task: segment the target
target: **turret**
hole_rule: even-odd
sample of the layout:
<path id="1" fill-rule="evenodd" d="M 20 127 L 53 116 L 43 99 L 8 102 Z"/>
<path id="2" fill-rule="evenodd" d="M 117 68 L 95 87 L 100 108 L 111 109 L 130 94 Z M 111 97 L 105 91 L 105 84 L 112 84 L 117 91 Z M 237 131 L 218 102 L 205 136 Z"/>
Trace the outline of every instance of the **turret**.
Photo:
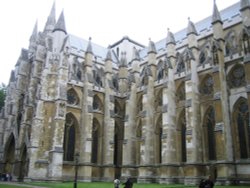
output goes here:
<path id="1" fill-rule="evenodd" d="M 53 34 L 54 38 L 53 47 L 54 45 L 53 50 L 56 52 L 60 52 L 65 38 L 67 34 L 66 28 L 65 25 L 64 15 L 63 11 L 62 11 L 58 20 L 53 30 Z"/>
<path id="2" fill-rule="evenodd" d="M 190 19 L 189 17 L 188 20 L 188 25 L 187 30 L 188 44 L 189 48 L 196 47 L 197 47 L 197 40 L 196 38 L 198 34 L 194 24 Z"/>
<path id="3" fill-rule="evenodd" d="M 111 49 L 109 45 L 108 50 L 105 60 L 105 73 L 112 73 L 112 60 Z"/>
<path id="4" fill-rule="evenodd" d="M 33 29 L 32 35 L 30 37 L 30 41 L 29 39 L 30 44 L 29 45 L 29 49 L 35 48 L 34 47 L 36 44 L 38 32 L 38 25 L 37 20 L 36 22 Z"/>
<path id="5" fill-rule="evenodd" d="M 55 26 L 56 21 L 55 14 L 55 3 L 54 1 L 49 17 L 48 15 L 47 21 L 44 28 L 44 33 L 47 33 L 52 32 Z"/>
<path id="6" fill-rule="evenodd" d="M 214 1 L 214 5 L 212 17 L 212 25 L 214 33 L 214 38 L 217 40 L 224 39 L 223 32 L 223 23 L 219 12 L 216 4 L 215 0 Z"/>
<path id="7" fill-rule="evenodd" d="M 149 39 L 148 52 L 148 66 L 150 66 L 151 72 L 154 79 L 156 76 L 155 77 L 156 73 L 156 54 L 157 54 L 156 50 L 155 43 Z"/>
<path id="8" fill-rule="evenodd" d="M 88 66 L 92 67 L 93 61 L 92 62 L 93 58 L 93 53 L 92 48 L 91 37 L 89 37 L 89 40 L 88 45 L 86 49 L 85 56 L 85 65 Z"/>

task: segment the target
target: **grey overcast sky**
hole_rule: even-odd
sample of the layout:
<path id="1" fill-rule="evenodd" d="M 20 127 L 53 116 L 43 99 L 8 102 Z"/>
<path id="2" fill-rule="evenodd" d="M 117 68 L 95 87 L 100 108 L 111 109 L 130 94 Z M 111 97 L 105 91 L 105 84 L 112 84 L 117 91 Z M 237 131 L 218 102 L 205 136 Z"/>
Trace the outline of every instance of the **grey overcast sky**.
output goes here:
<path id="1" fill-rule="evenodd" d="M 22 48 L 27 48 L 29 43 L 29 39 L 35 24 L 38 20 L 38 27 L 39 31 L 43 31 L 44 26 L 51 9 L 54 2 L 56 3 L 56 19 L 63 9 L 64 12 L 67 32 L 85 39 L 92 37 L 92 42 L 106 47 L 110 44 L 112 44 L 120 39 L 125 35 L 142 44 L 147 45 L 149 37 L 154 43 L 166 37 L 168 27 L 173 33 L 187 27 L 189 16 L 191 21 L 195 23 L 211 15 L 212 13 L 214 0 L 2 0 L 0 3 L 0 21 L 1 25 L 0 34 L 1 38 L 0 53 L 1 57 L 0 66 L 0 83 L 8 84 L 10 73 L 14 68 Z M 215 0 L 219 10 L 221 10 L 239 1 L 240 0 Z"/>

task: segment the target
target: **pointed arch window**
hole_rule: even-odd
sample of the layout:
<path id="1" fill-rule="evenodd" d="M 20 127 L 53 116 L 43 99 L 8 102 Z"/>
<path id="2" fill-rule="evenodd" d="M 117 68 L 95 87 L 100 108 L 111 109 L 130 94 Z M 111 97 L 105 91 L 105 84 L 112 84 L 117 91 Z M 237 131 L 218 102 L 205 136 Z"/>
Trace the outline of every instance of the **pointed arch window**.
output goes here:
<path id="1" fill-rule="evenodd" d="M 214 108 L 210 107 L 207 112 L 206 117 L 205 115 L 206 121 L 205 119 L 207 131 L 207 136 L 208 159 L 211 160 L 216 160 L 216 153 L 215 144 L 216 146 L 215 139 L 214 129 L 215 127 L 215 115 Z"/>
<path id="2" fill-rule="evenodd" d="M 250 41 L 248 34 L 247 35 L 246 30 L 243 34 L 243 43 L 244 53 L 247 54 L 250 52 L 250 42 L 249 39 Z"/>
<path id="3" fill-rule="evenodd" d="M 181 101 L 185 100 L 186 96 L 185 89 L 185 85 L 183 81 L 177 90 L 176 94 L 176 98 L 178 102 Z"/>
<path id="4" fill-rule="evenodd" d="M 92 131 L 92 147 L 91 151 L 92 149 L 91 156 L 91 162 L 95 164 L 98 162 L 98 152 L 99 136 L 99 123 L 97 119 L 96 118 L 93 120 Z"/>
<path id="5" fill-rule="evenodd" d="M 250 157 L 250 129 L 249 112 L 248 105 L 246 100 L 241 100 L 238 104 L 236 108 L 237 113 L 236 116 L 237 127 L 239 146 L 240 154 L 240 158 L 244 159 Z"/>
<path id="6" fill-rule="evenodd" d="M 74 160 L 75 146 L 76 135 L 75 126 L 76 123 L 75 119 L 72 114 L 67 114 L 66 117 L 65 125 L 64 138 L 64 145 L 63 143 L 64 154 L 63 159 L 66 161 L 72 161 Z"/>
<path id="7" fill-rule="evenodd" d="M 156 111 L 160 109 L 158 108 L 161 108 L 163 105 L 162 92 L 163 92 L 161 88 L 158 92 L 158 93 L 155 94 L 156 98 L 155 96 L 155 102 L 154 100 L 155 104 L 155 109 Z"/>
<path id="8" fill-rule="evenodd" d="M 163 61 L 159 61 L 157 67 L 157 80 L 158 82 L 164 78 L 164 71 L 165 73 L 164 69 L 164 65 Z"/>
<path id="9" fill-rule="evenodd" d="M 214 86 L 213 77 L 210 75 L 209 75 L 205 77 L 201 84 L 200 89 L 200 93 L 204 95 L 209 95 L 213 94 L 213 84 Z"/>
<path id="10" fill-rule="evenodd" d="M 93 110 L 98 111 L 102 111 L 102 104 L 100 98 L 96 95 L 94 95 L 93 102 Z"/>
<path id="11" fill-rule="evenodd" d="M 180 73 L 185 71 L 185 65 L 184 61 L 183 56 L 182 54 L 177 54 L 177 66 L 176 73 Z"/>

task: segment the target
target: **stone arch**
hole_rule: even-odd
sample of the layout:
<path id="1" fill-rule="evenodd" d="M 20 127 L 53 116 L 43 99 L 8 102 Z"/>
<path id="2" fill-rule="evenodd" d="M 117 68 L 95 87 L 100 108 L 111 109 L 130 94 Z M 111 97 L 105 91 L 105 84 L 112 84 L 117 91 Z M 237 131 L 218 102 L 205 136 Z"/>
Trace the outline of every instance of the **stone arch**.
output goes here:
<path id="1" fill-rule="evenodd" d="M 13 174 L 14 170 L 15 156 L 16 145 L 17 143 L 15 137 L 13 133 L 12 132 L 9 136 L 5 145 L 4 160 L 4 167 L 3 172 L 5 173 L 9 173 Z"/>
<path id="2" fill-rule="evenodd" d="M 177 120 L 177 140 L 179 140 L 179 142 L 177 144 L 177 153 L 179 153 L 178 160 L 181 162 L 186 162 L 187 160 L 187 155 L 186 138 L 186 120 L 185 109 L 183 108 L 179 113 Z"/>
<path id="3" fill-rule="evenodd" d="M 235 65 L 234 65 L 229 72 L 227 77 L 227 81 L 230 88 L 236 88 L 241 87 L 246 85 L 245 70 L 243 65 L 239 64 Z"/>
<path id="4" fill-rule="evenodd" d="M 19 170 L 18 175 L 19 173 L 18 177 L 19 181 L 23 181 L 25 179 L 23 178 L 28 176 L 29 162 L 29 157 L 26 144 L 24 142 L 21 146 L 20 151 L 20 162 L 18 170 Z"/>
<path id="5" fill-rule="evenodd" d="M 63 159 L 65 161 L 73 161 L 74 159 L 75 153 L 77 153 L 80 149 L 80 138 L 79 123 L 73 113 L 67 113 L 66 116 L 65 122 L 64 137 L 63 148 L 64 152 Z"/>
<path id="6" fill-rule="evenodd" d="M 216 136 L 214 130 L 215 132 L 215 110 L 213 106 L 209 106 L 206 110 L 203 117 L 203 124 L 204 136 L 204 140 L 205 148 L 204 146 L 205 152 L 206 159 L 211 161 L 212 160 L 216 160 Z"/>
<path id="7" fill-rule="evenodd" d="M 233 115 L 232 113 L 233 121 L 232 129 L 234 149 L 235 157 L 237 159 L 245 159 L 250 157 L 250 132 L 249 127 L 248 129 L 250 123 L 249 116 L 249 109 L 248 102 L 246 98 L 240 97 L 235 103 L 233 106 Z"/>

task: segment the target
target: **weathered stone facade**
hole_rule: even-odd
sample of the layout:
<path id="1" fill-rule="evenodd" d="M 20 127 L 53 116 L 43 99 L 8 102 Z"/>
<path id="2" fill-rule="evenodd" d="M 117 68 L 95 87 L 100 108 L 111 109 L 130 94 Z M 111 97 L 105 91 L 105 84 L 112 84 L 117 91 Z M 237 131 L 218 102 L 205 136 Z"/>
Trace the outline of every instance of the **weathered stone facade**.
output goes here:
<path id="1" fill-rule="evenodd" d="M 250 123 L 249 118 L 250 94 L 250 0 L 241 0 L 240 2 L 219 12 L 215 3 L 212 16 L 194 24 L 189 19 L 187 28 L 174 34 L 168 30 L 166 38 L 156 43 L 150 40 L 146 47 L 126 37 L 106 48 L 67 33 L 65 25 L 63 11 L 56 23 L 54 4 L 43 32 L 37 32 L 37 23 L 30 38 L 29 49 L 23 49 L 9 81 L 5 106 L 1 114 L 0 125 L 0 168 L 3 173 L 10 172 L 16 180 L 73 180 L 75 167 L 75 155 L 79 153 L 78 166 L 78 180 L 83 181 L 111 181 L 116 177 L 123 179 L 131 176 L 136 182 L 178 183 L 197 184 L 200 179 L 210 174 L 218 184 L 231 184 L 238 180 L 242 183 L 250 182 Z"/>

